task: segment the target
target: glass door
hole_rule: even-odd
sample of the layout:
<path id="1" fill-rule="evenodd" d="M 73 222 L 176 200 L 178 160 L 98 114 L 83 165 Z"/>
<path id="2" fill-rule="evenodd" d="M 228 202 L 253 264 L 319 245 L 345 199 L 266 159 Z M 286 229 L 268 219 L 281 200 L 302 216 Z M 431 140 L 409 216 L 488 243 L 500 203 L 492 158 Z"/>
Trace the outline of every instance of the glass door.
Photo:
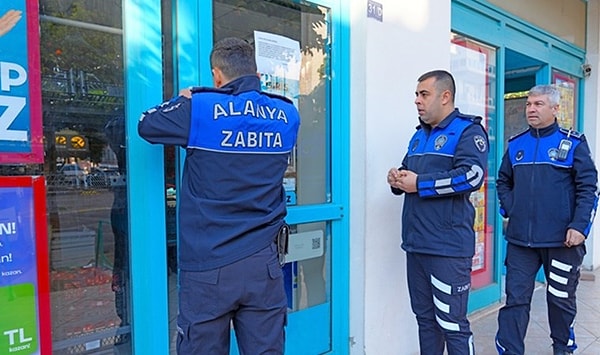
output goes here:
<path id="1" fill-rule="evenodd" d="M 343 231 L 343 201 L 348 198 L 336 194 L 335 154 L 342 146 L 335 146 L 335 138 L 340 132 L 334 132 L 334 108 L 332 76 L 332 7 L 303 1 L 216 0 L 209 4 L 191 4 L 186 1 L 179 1 L 176 6 L 177 36 L 173 58 L 177 74 L 174 80 L 180 88 L 195 85 L 212 85 L 208 57 L 213 44 L 223 38 L 234 36 L 245 39 L 255 45 L 257 62 L 263 91 L 286 96 L 294 102 L 302 116 L 298 142 L 290 160 L 284 180 L 288 205 L 287 223 L 291 225 L 290 250 L 284 269 L 288 307 L 288 324 L 286 330 L 286 354 L 318 354 L 332 352 L 335 346 L 336 304 L 332 296 L 335 285 L 332 281 L 336 268 L 348 263 L 347 238 Z M 347 323 L 347 290 L 340 289 L 340 305 L 346 305 L 341 321 Z M 343 287 L 347 287 L 346 265 L 338 280 Z M 171 293 L 169 298 L 170 310 L 176 310 L 176 293 Z M 341 346 L 347 347 L 347 332 L 338 334 Z M 191 39 L 182 33 L 191 31 L 199 36 Z M 185 152 L 180 151 L 179 169 Z M 166 176 L 176 176 L 176 168 Z M 234 342 L 231 353 L 238 353 Z M 170 331 L 172 345 L 175 333 Z M 175 315 L 171 313 L 168 319 L 174 319 Z"/>
<path id="2" fill-rule="evenodd" d="M 496 164 L 494 158 L 497 147 L 496 137 L 497 113 L 496 48 L 489 46 L 463 35 L 452 33 L 450 50 L 451 56 L 451 69 L 456 81 L 456 94 L 455 105 L 464 113 L 483 117 L 482 124 L 488 133 L 490 154 L 488 160 L 488 170 L 485 182 L 479 190 L 471 194 L 470 199 L 474 206 L 476 211 L 474 226 L 475 234 L 475 253 L 472 264 L 472 285 L 473 295 L 470 299 L 470 308 L 475 309 L 493 299 L 499 299 L 500 283 L 497 267 L 498 262 L 497 243 L 494 237 L 496 228 L 495 187 Z"/>
<path id="3" fill-rule="evenodd" d="M 131 326 L 128 209 L 125 118 L 122 1 L 76 1 L 39 0 L 39 8 L 41 93 L 43 118 L 44 166 L 20 165 L 20 169 L 29 174 L 43 174 L 47 180 L 46 189 L 49 237 L 52 330 L 53 354 L 131 353 Z"/>

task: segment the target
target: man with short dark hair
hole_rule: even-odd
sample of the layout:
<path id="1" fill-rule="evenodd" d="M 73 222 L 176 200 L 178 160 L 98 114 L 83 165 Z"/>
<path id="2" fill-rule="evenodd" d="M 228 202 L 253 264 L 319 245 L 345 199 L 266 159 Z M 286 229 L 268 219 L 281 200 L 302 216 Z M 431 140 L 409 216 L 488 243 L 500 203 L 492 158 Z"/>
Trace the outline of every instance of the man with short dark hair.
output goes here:
<path id="1" fill-rule="evenodd" d="M 473 354 L 474 348 L 470 324 L 467 318 L 467 304 L 470 287 L 472 259 L 475 248 L 475 237 L 474 224 L 475 210 L 469 199 L 471 192 L 478 190 L 484 182 L 487 163 L 488 139 L 480 118 L 463 114 L 454 107 L 455 85 L 452 75 L 446 71 L 436 70 L 423 74 L 418 80 L 415 102 L 419 116 L 420 124 L 409 143 L 407 152 L 400 168 L 389 169 L 387 180 L 391 187 L 392 193 L 405 196 L 402 218 L 402 248 L 407 254 L 407 277 L 411 306 L 418 322 L 420 350 L 422 355 L 442 355 L 445 347 L 450 355 Z"/>
<path id="2" fill-rule="evenodd" d="M 138 125 L 139 134 L 149 142 L 186 147 L 186 159 L 179 194 L 179 302 L 177 350 L 179 354 L 230 354 L 230 323 L 234 329 L 241 354 L 282 354 L 284 349 L 284 329 L 287 319 L 287 302 L 280 262 L 282 250 L 275 242 L 287 236 L 285 195 L 283 181 L 290 154 L 295 144 L 299 125 L 299 113 L 288 98 L 262 92 L 256 66 L 253 46 L 238 38 L 226 38 L 216 43 L 210 55 L 214 88 L 196 88 L 181 91 L 181 95 L 144 113 Z"/>
<path id="3" fill-rule="evenodd" d="M 507 242 L 506 260 L 506 305 L 499 310 L 496 346 L 500 355 L 525 354 L 524 340 L 529 320 L 530 306 L 537 272 L 542 265 L 547 281 L 546 295 L 549 322 L 555 355 L 572 354 L 577 347 L 573 328 L 576 311 L 576 292 L 583 258 L 586 252 L 584 243 L 595 215 L 597 203 L 597 171 L 584 135 L 568 129 L 560 128 L 556 118 L 559 108 L 560 92 L 556 87 L 549 85 L 538 85 L 529 91 L 525 110 L 529 129 L 510 138 L 498 173 L 497 188 L 502 216 L 509 219 L 505 235 Z"/>

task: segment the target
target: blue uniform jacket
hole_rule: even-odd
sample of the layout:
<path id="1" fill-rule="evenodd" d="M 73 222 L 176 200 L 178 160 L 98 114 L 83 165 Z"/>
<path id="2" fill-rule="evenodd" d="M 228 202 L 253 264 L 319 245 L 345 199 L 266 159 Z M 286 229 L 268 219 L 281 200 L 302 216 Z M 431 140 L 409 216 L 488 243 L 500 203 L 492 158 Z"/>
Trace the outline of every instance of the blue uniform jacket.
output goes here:
<path id="1" fill-rule="evenodd" d="M 497 190 L 501 208 L 500 212 L 505 218 L 509 218 L 505 237 L 507 241 L 518 245 L 532 247 L 564 247 L 567 229 L 575 229 L 587 237 L 595 214 L 597 203 L 597 171 L 584 135 L 563 129 L 556 122 L 550 126 L 540 129 L 531 128 L 509 139 L 508 148 L 504 155 L 499 171 L 497 183 Z M 562 139 L 570 140 L 571 144 L 565 159 L 558 159 L 558 149 Z"/>
<path id="2" fill-rule="evenodd" d="M 400 170 L 407 169 L 417 173 L 417 193 L 405 194 L 402 221 L 402 247 L 405 251 L 453 257 L 470 257 L 474 256 L 475 234 L 473 227 L 475 210 L 469 199 L 471 192 L 478 190 L 483 184 L 487 165 L 488 143 L 487 134 L 480 123 L 481 118 L 462 114 L 456 109 L 433 129 L 423 121 L 410 141 L 408 151 L 403 160 Z M 401 189 L 391 188 L 394 195 L 403 193 Z"/>
<path id="3" fill-rule="evenodd" d="M 199 88 L 192 90 L 192 98 L 178 97 L 144 113 L 138 125 L 138 131 L 141 137 L 152 143 L 181 146 L 186 148 L 186 157 L 179 195 L 179 267 L 184 270 L 203 271 L 225 266 L 249 256 L 273 243 L 286 215 L 286 202 L 283 180 L 290 154 L 295 144 L 300 121 L 298 111 L 290 101 L 283 97 L 260 92 L 260 82 L 257 76 L 245 76 L 232 81 L 221 89 Z"/>

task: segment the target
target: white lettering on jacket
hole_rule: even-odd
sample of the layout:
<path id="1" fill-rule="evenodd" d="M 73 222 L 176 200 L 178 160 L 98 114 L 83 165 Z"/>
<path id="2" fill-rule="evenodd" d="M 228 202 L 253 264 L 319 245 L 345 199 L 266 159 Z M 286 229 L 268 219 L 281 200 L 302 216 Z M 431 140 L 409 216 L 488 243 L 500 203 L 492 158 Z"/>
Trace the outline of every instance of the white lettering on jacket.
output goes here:
<path id="1" fill-rule="evenodd" d="M 221 132 L 223 136 L 221 143 L 221 147 L 244 148 L 282 148 L 283 146 L 281 134 L 278 132 L 257 132 L 247 131 L 249 132 L 240 131 L 222 130 Z"/>
<path id="2" fill-rule="evenodd" d="M 259 119 L 279 120 L 283 121 L 287 124 L 288 122 L 286 114 L 282 109 L 265 105 L 260 105 L 250 100 L 246 100 L 243 104 L 230 101 L 225 106 L 218 103 L 214 104 L 213 111 L 213 119 L 217 120 L 221 118 L 225 118 L 239 116 L 243 115 L 253 117 Z"/>

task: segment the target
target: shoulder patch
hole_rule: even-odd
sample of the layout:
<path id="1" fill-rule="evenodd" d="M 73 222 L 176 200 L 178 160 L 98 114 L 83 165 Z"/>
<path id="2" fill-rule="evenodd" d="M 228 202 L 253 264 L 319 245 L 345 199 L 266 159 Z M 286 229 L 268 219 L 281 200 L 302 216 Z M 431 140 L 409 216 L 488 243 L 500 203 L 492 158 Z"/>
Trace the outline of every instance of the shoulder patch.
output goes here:
<path id="1" fill-rule="evenodd" d="M 482 153 L 486 152 L 487 150 L 487 139 L 480 135 L 476 135 L 475 137 L 474 135 L 474 142 L 477 149 Z"/>
<path id="2" fill-rule="evenodd" d="M 280 99 L 287 102 L 291 104 L 293 104 L 293 101 L 287 97 L 280 95 L 272 93 L 261 91 L 261 94 L 263 94 L 272 98 Z"/>
<path id="3" fill-rule="evenodd" d="M 559 128 L 560 132 L 568 136 L 569 137 L 573 137 L 578 139 L 582 139 L 583 133 L 576 131 L 563 128 Z"/>
<path id="4" fill-rule="evenodd" d="M 526 129 L 518 133 L 513 135 L 514 136 L 509 137 L 508 141 L 510 141 L 529 132 L 529 128 Z"/>
<path id="5" fill-rule="evenodd" d="M 458 116 L 459 117 L 462 119 L 463 119 L 476 123 L 481 123 L 482 119 L 482 117 L 480 116 L 464 114 L 465 113 L 459 113 Z"/>

